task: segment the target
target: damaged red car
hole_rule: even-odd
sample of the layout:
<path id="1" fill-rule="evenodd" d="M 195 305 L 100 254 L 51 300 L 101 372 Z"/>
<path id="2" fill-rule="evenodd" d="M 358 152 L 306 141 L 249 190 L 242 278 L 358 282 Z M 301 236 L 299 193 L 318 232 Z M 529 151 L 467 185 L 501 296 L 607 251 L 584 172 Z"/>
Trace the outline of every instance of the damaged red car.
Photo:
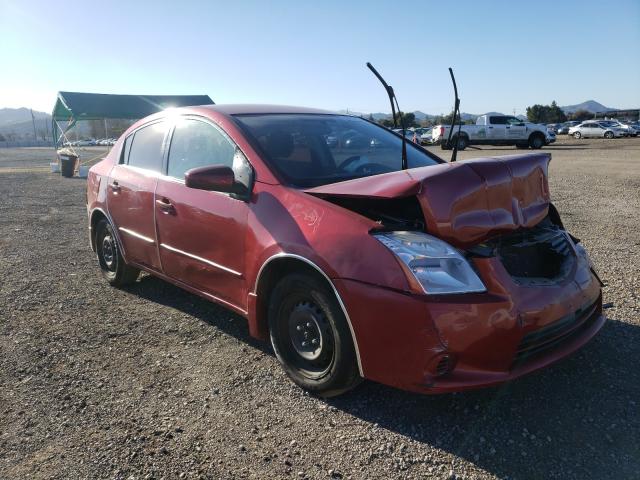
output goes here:
<path id="1" fill-rule="evenodd" d="M 603 325 L 601 283 L 583 246 L 566 231 L 550 199 L 548 180 L 549 154 L 535 153 L 448 163 L 409 141 L 401 162 L 402 136 L 361 118 L 310 109 L 274 106 L 220 105 L 177 109 L 150 116 L 136 123 L 121 137 L 105 159 L 91 168 L 88 179 L 88 210 L 91 242 L 104 277 L 115 287 L 135 281 L 141 269 L 247 317 L 250 335 L 270 340 L 278 360 L 296 385 L 326 397 L 344 392 L 364 378 L 403 389 L 425 393 L 448 392 L 497 384 L 546 366 L 575 351 L 592 338 Z"/>

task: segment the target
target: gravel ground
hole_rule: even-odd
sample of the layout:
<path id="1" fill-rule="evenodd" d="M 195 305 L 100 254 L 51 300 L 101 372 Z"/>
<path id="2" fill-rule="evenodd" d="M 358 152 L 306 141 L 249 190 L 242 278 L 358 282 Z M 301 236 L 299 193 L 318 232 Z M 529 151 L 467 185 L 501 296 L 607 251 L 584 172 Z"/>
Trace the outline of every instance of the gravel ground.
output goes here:
<path id="1" fill-rule="evenodd" d="M 100 277 L 94 256 L 88 247 L 83 180 L 62 178 L 45 170 L 54 153 L 44 149 L 0 149 L 0 392 L 0 479 L 29 478 L 159 478 L 462 478 L 565 479 L 640 478 L 640 370 L 636 363 L 640 357 L 640 138 L 608 141 L 563 139 L 549 149 L 554 157 L 550 168 L 552 195 L 570 232 L 583 240 L 606 283 L 605 301 L 614 303 L 603 331 L 580 352 L 548 369 L 497 388 L 438 396 L 419 396 L 368 382 L 340 398 L 324 400 L 309 396 L 290 383 L 277 364 L 269 346 L 250 339 L 245 321 L 233 313 L 147 275 L 127 290 L 110 289 Z M 461 158 L 514 153 L 512 148 L 461 151 Z M 100 153 L 88 148 L 84 158 Z"/>

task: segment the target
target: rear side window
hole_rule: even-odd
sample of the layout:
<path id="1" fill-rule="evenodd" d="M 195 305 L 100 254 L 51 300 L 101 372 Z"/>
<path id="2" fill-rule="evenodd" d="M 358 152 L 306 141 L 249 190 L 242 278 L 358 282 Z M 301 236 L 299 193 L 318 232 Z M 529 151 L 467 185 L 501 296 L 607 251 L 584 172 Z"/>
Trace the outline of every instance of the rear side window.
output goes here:
<path id="1" fill-rule="evenodd" d="M 120 163 L 127 164 L 128 162 L 131 145 L 134 135 L 129 135 L 125 140 L 121 158 Z"/>
<path id="2" fill-rule="evenodd" d="M 166 128 L 166 122 L 159 122 L 147 126 L 137 130 L 133 137 L 128 158 L 128 165 L 156 172 L 161 172 L 162 168 L 162 149 Z M 125 144 L 125 155 L 127 153 Z"/>
<path id="3" fill-rule="evenodd" d="M 168 163 L 168 175 L 182 180 L 186 171 L 193 168 L 214 165 L 222 165 L 233 167 L 235 147 L 216 127 L 202 121 L 191 119 L 185 119 L 177 122 L 171 141 Z"/>

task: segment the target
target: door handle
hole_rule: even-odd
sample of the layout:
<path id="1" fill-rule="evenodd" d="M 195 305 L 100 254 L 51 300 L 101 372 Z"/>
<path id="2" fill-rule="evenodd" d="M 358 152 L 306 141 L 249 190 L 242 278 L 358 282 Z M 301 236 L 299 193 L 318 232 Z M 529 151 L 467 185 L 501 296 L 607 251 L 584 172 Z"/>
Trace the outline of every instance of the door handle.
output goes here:
<path id="1" fill-rule="evenodd" d="M 492 129 L 493 129 L 493 126 L 490 126 L 487 128 Z"/>
<path id="2" fill-rule="evenodd" d="M 115 193 L 119 192 L 121 188 L 120 187 L 118 182 L 114 180 L 111 184 L 110 186 L 113 192 Z"/>
<path id="3" fill-rule="evenodd" d="M 165 214 L 175 213 L 175 209 L 171 202 L 167 199 L 165 198 L 161 198 L 163 199 L 156 199 L 156 204 L 162 211 Z"/>

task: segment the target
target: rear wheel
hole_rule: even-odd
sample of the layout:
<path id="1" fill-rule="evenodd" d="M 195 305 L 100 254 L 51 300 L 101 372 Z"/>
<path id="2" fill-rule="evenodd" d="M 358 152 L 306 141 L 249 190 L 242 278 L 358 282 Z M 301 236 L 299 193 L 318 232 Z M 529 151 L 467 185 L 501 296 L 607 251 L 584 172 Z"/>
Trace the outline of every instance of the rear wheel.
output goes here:
<path id="1" fill-rule="evenodd" d="M 454 140 L 454 146 L 456 141 L 457 141 L 457 146 L 458 150 L 465 150 L 469 143 L 468 139 L 466 136 L 462 135 L 460 137 L 456 137 Z"/>
<path id="2" fill-rule="evenodd" d="M 614 138 L 614 133 L 610 131 L 606 131 L 604 134 L 604 137 L 608 139 L 610 139 Z"/>
<path id="3" fill-rule="evenodd" d="M 580 139 L 582 136 L 581 132 L 578 131 L 573 134 L 573 135 L 575 139 Z"/>
<path id="4" fill-rule="evenodd" d="M 313 276 L 305 274 L 290 274 L 283 278 L 275 287 L 269 300 L 269 326 L 271 342 L 276 356 L 291 379 L 302 388 L 325 397 L 334 396 L 353 388 L 360 381 L 355 350 L 347 321 L 333 292 L 320 280 Z"/>
<path id="5" fill-rule="evenodd" d="M 126 264 L 123 258 L 112 227 L 106 219 L 101 219 L 96 226 L 96 251 L 102 275 L 111 285 L 118 287 L 126 285 L 135 282 L 139 274 L 139 270 Z"/>

